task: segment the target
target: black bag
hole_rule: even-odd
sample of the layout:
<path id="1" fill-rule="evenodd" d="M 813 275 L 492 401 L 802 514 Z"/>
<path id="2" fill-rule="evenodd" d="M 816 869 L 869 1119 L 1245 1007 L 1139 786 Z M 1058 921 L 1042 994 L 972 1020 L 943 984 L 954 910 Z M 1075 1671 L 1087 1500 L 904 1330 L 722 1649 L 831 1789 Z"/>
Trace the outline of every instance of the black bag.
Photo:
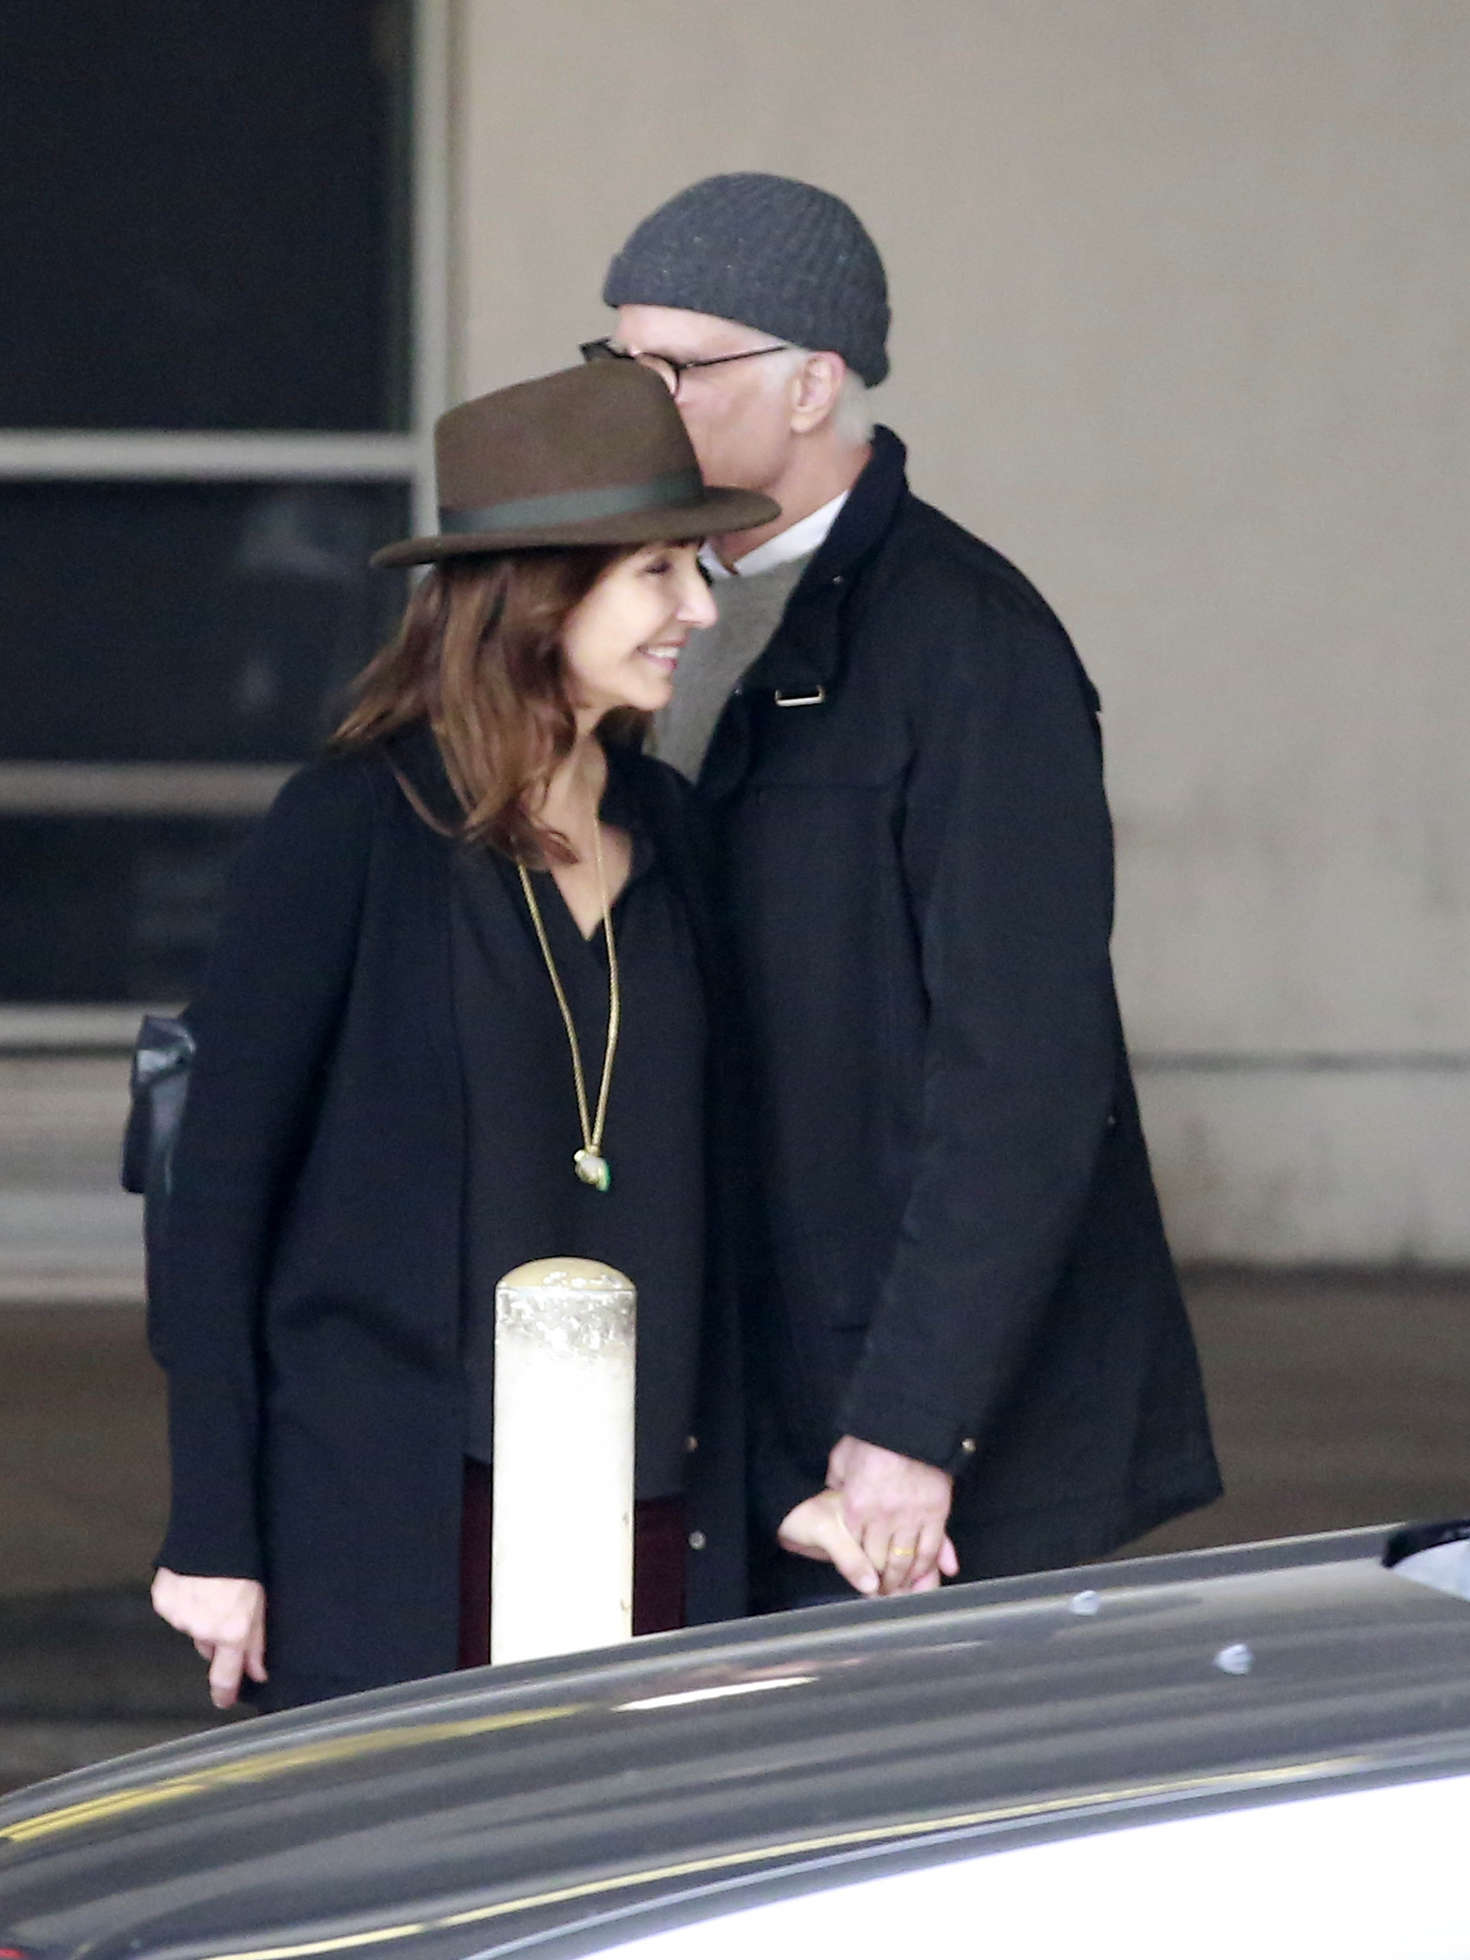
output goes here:
<path id="1" fill-rule="evenodd" d="M 130 1074 L 131 1105 L 123 1139 L 120 1179 L 124 1189 L 145 1197 L 145 1231 L 149 1237 L 170 1188 L 173 1149 L 187 1096 L 189 1072 L 196 1045 L 185 1013 L 178 1016 L 144 1016 L 135 1045 Z"/>

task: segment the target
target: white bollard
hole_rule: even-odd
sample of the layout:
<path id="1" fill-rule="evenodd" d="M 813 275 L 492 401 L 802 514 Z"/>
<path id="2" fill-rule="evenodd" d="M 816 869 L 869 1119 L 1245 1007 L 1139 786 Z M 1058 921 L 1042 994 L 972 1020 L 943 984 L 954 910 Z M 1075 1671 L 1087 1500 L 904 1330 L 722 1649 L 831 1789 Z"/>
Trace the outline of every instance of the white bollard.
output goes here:
<path id="1" fill-rule="evenodd" d="M 565 1653 L 623 1641 L 631 1636 L 636 1290 L 625 1276 L 592 1260 L 549 1258 L 518 1267 L 499 1282 L 496 1299 L 490 1660 L 497 1663 Z"/>

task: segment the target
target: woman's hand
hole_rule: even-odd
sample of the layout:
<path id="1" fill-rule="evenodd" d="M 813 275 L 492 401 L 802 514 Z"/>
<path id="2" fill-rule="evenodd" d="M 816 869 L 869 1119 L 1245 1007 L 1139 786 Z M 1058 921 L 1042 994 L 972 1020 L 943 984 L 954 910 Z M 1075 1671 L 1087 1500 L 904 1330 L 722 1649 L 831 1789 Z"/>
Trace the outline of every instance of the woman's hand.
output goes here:
<path id="1" fill-rule="evenodd" d="M 844 1522 L 842 1493 L 826 1488 L 795 1506 L 782 1522 L 777 1532 L 778 1542 L 786 1551 L 819 1561 L 832 1563 L 844 1579 L 860 1594 L 873 1594 L 879 1590 L 880 1575 Z"/>
<path id="2" fill-rule="evenodd" d="M 181 1575 L 159 1566 L 150 1592 L 154 1609 L 171 1626 L 191 1637 L 199 1654 L 208 1661 L 210 1698 L 217 1709 L 232 1706 L 237 1700 L 242 1674 L 261 1684 L 268 1678 L 265 1666 L 265 1591 L 258 1581 L 237 1578 Z"/>

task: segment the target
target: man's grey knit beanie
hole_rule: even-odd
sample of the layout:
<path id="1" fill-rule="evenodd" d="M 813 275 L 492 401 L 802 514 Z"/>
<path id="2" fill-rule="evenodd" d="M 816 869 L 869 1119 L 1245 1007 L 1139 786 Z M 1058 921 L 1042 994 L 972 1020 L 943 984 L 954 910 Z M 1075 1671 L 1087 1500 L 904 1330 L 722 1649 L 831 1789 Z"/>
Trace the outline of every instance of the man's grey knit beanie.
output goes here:
<path id="1" fill-rule="evenodd" d="M 884 268 L 876 247 L 854 212 L 838 197 L 800 181 L 766 173 L 743 172 L 710 176 L 673 196 L 640 223 L 611 262 L 601 295 L 607 305 L 646 304 L 689 310 L 733 320 L 806 348 L 838 352 L 866 383 L 877 386 L 889 372 L 885 343 L 890 317 Z"/>

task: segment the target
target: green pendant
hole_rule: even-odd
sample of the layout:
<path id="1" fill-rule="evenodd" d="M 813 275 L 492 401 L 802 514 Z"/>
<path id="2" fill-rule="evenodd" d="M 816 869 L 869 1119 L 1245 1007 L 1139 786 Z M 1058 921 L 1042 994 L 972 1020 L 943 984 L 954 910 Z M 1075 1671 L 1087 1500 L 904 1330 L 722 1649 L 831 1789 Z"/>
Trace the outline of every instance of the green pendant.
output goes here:
<path id="1" fill-rule="evenodd" d="M 598 1151 L 585 1147 L 575 1152 L 574 1165 L 577 1176 L 586 1184 L 602 1192 L 609 1191 L 611 1180 L 610 1167 L 605 1157 Z"/>

